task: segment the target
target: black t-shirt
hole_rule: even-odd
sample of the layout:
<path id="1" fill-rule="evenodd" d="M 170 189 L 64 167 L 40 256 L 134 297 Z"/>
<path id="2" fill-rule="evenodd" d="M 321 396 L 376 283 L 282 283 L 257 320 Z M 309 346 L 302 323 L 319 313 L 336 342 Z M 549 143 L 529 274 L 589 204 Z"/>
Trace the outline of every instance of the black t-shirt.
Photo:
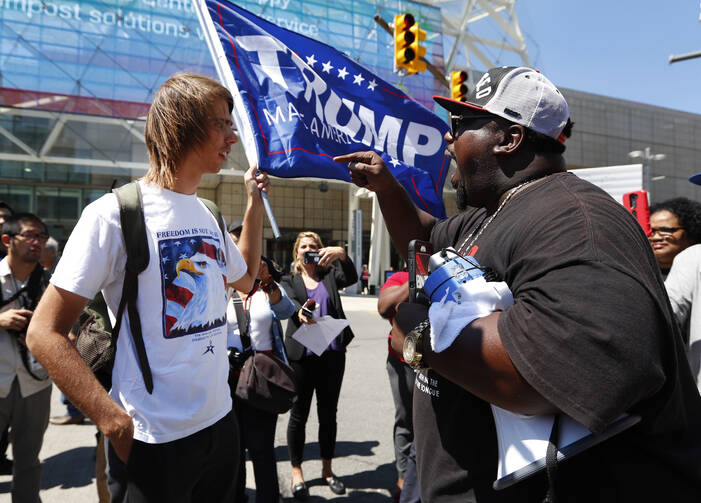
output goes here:
<path id="1" fill-rule="evenodd" d="M 569 173 L 559 173 L 533 183 L 514 195 L 477 240 L 475 258 L 484 266 L 490 267 L 508 284 L 514 296 L 514 305 L 501 315 L 498 326 L 502 343 L 519 372 L 532 386 L 559 409 L 597 433 L 625 411 L 642 415 L 639 425 L 561 464 L 558 481 L 563 501 L 701 501 L 701 400 L 691 375 L 652 251 L 639 225 L 626 210 L 598 188 Z M 502 492 L 490 489 L 496 476 L 497 450 L 494 426 L 489 405 L 430 370 L 417 376 L 414 411 L 417 458 L 424 503 L 470 502 L 472 488 L 478 501 L 541 501 L 547 484 L 542 474 Z M 458 247 L 483 217 L 484 211 L 473 209 L 435 225 L 430 237 L 435 250 L 449 246 Z"/>

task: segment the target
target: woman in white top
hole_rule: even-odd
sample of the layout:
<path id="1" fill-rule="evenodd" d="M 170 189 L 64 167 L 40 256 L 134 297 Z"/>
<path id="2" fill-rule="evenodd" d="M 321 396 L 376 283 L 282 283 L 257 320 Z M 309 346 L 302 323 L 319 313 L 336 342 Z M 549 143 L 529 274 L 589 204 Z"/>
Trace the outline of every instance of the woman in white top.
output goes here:
<path id="1" fill-rule="evenodd" d="M 238 418 L 242 451 L 235 501 L 244 501 L 246 475 L 245 474 L 245 450 L 247 449 L 253 464 L 256 487 L 255 503 L 276 503 L 280 501 L 274 444 L 277 414 L 257 409 L 236 398 L 234 392 L 238 378 L 238 372 L 230 377 L 230 384 L 232 388 L 233 408 Z M 257 351 L 271 352 L 287 363 L 287 358 L 284 349 L 280 319 L 289 318 L 295 311 L 295 306 L 275 280 L 279 274 L 269 260 L 263 257 L 261 261 L 258 277 L 259 281 L 250 296 L 243 292 L 238 292 L 250 317 L 250 328 L 249 333 L 252 348 Z M 228 333 L 228 344 L 230 348 L 242 349 L 237 320 L 232 298 L 229 302 L 227 313 Z"/>

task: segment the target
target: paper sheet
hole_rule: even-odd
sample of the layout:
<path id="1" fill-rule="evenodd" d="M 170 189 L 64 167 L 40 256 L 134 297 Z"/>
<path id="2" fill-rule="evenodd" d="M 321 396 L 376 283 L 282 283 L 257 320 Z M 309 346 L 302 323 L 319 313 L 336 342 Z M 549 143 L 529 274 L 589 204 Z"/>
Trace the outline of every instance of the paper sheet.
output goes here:
<path id="1" fill-rule="evenodd" d="M 315 318 L 316 324 L 302 324 L 292 336 L 296 340 L 312 351 L 315 354 L 319 356 L 324 352 L 333 339 L 339 335 L 345 327 L 349 326 L 350 322 L 344 319 L 336 319 L 327 315 L 319 318 Z"/>

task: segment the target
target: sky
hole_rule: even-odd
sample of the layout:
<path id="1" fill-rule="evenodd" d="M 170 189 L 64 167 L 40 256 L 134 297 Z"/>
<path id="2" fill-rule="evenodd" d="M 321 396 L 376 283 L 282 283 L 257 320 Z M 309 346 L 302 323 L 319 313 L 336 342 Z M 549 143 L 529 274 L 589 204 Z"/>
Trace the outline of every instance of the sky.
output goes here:
<path id="1" fill-rule="evenodd" d="M 516 9 L 521 29 L 527 42 L 532 67 L 540 69 L 556 86 L 701 114 L 701 58 L 669 64 L 669 55 L 701 51 L 700 0 L 640 1 L 626 0 L 605 1 L 597 0 L 517 0 Z M 491 56 L 500 57 L 498 49 L 490 49 Z M 514 61 L 501 61 L 512 65 Z"/>

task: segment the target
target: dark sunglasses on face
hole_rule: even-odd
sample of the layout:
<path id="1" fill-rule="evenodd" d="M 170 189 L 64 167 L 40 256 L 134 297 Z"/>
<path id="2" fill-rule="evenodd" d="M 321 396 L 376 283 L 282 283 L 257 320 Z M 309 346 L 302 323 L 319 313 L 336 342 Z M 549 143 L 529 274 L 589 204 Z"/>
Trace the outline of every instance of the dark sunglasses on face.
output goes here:
<path id="1" fill-rule="evenodd" d="M 454 141 L 457 139 L 461 131 L 460 125 L 476 119 L 492 118 L 495 117 L 491 114 L 468 114 L 466 115 L 451 115 L 451 135 Z"/>
<path id="2" fill-rule="evenodd" d="M 652 237 L 656 232 L 662 238 L 671 237 L 675 232 L 679 230 L 683 230 L 683 227 L 658 227 L 656 228 L 651 228 L 651 231 L 648 237 Z"/>

